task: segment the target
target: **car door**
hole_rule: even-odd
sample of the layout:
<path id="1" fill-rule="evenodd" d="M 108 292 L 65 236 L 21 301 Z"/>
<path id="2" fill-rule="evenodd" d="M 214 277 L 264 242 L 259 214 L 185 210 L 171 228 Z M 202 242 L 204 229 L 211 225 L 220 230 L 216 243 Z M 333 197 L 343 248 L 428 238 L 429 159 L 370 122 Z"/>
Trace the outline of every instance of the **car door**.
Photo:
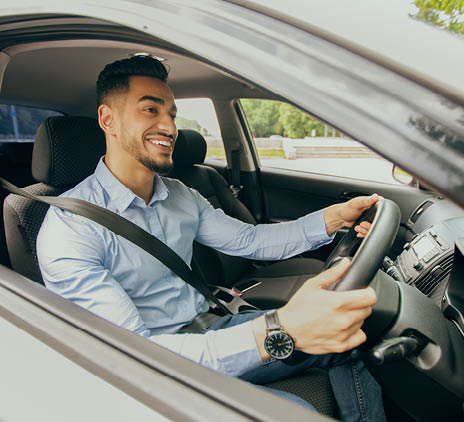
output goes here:
<path id="1" fill-rule="evenodd" d="M 379 155 L 366 146 L 344 135 L 329 125 L 287 103 L 265 99 L 240 99 L 236 105 L 237 112 L 242 114 L 243 129 L 247 136 L 251 151 L 259 169 L 256 173 L 256 177 L 246 176 L 241 178 L 249 183 L 247 189 L 262 197 L 266 222 L 275 222 L 291 220 L 334 204 L 346 201 L 358 196 L 376 194 L 393 200 L 400 206 L 402 214 L 402 227 L 392 253 L 396 255 L 402 244 L 413 233 L 408 233 L 406 224 L 413 210 L 428 197 L 432 195 L 430 191 L 418 188 L 410 175 L 410 184 L 403 183 L 392 176 L 393 164 Z M 324 260 L 333 246 L 311 253 Z M 397 169 L 398 174 L 408 175 Z"/>

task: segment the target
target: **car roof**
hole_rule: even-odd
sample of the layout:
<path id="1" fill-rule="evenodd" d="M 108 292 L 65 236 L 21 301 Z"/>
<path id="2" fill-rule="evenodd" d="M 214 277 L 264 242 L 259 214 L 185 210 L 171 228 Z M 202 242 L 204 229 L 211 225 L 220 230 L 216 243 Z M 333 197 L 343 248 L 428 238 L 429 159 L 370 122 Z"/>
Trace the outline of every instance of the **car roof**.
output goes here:
<path id="1" fill-rule="evenodd" d="M 72 114 L 90 115 L 95 108 L 93 97 L 94 83 L 99 70 L 107 63 L 140 51 L 165 58 L 171 70 L 170 83 L 176 97 L 209 96 L 213 98 L 224 99 L 236 97 L 273 97 L 268 93 L 261 91 L 203 62 L 193 54 L 163 40 L 155 39 L 135 30 L 102 20 L 73 15 L 47 15 L 31 17 L 29 25 L 36 20 L 44 30 L 54 27 L 55 39 L 48 38 L 41 41 L 41 33 L 36 31 L 29 41 L 17 37 L 25 27 L 23 20 L 8 21 L 7 25 L 0 25 L 3 38 L 0 42 L 0 82 L 2 74 L 2 65 L 7 69 L 1 94 L 2 101 L 44 106 L 48 102 L 49 107 Z M 348 0 L 341 2 L 334 0 L 310 0 L 303 2 L 296 0 L 229 0 L 221 3 L 235 3 L 288 22 L 381 64 L 444 94 L 460 103 L 464 103 L 464 79 L 461 75 L 464 64 L 464 38 L 413 18 L 414 6 L 403 0 L 392 0 L 388 2 L 377 0 Z M 28 81 L 38 81 L 30 75 L 43 75 L 41 87 L 26 87 Z M 61 94 L 63 98 L 51 98 L 47 79 Z M 65 25 L 76 30 L 64 39 L 59 36 Z M 43 1 L 44 12 L 48 6 L 53 11 L 52 2 Z M 66 82 L 72 69 L 74 80 L 72 84 Z M 178 8 L 182 7 L 183 1 L 176 1 Z M 145 2 L 133 0 L 142 6 Z M 82 35 L 78 42 L 80 31 Z"/>
<path id="2" fill-rule="evenodd" d="M 235 3 L 258 10 L 269 15 L 277 17 L 345 47 L 394 70 L 404 75 L 414 75 L 414 79 L 421 80 L 424 84 L 447 91 L 454 96 L 464 100 L 464 79 L 461 74 L 464 67 L 464 39 L 462 35 L 445 30 L 426 22 L 417 20 L 413 16 L 418 10 L 410 0 L 345 0 L 341 2 L 337 0 L 285 0 L 229 0 Z"/>

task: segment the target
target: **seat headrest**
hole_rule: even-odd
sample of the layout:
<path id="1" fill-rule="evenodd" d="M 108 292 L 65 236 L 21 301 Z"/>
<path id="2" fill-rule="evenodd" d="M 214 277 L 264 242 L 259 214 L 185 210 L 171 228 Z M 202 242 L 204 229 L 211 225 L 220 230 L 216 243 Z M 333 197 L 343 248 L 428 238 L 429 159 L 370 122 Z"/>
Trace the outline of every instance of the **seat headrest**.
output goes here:
<path id="1" fill-rule="evenodd" d="M 40 126 L 36 134 L 32 159 L 32 175 L 37 181 L 57 187 L 71 185 L 75 185 L 93 173 L 101 156 L 105 155 L 105 136 L 96 119 L 85 117 L 52 116 L 46 119 Z"/>
<path id="2" fill-rule="evenodd" d="M 173 160 L 174 166 L 181 167 L 190 167 L 196 164 L 203 164 L 206 155 L 207 145 L 203 136 L 199 133 L 193 130 L 183 129 L 185 130 L 179 130 L 173 153 Z"/>

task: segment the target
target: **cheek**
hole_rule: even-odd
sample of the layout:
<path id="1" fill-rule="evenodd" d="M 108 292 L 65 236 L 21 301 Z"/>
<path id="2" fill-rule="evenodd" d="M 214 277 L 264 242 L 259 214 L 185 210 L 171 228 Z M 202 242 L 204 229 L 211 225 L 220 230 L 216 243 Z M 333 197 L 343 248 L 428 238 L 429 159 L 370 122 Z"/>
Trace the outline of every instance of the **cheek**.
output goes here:
<path id="1" fill-rule="evenodd" d="M 146 130 L 146 126 L 138 124 L 137 123 L 134 118 L 134 120 L 129 120 L 125 122 L 122 126 L 122 134 L 126 140 L 131 141 L 138 141 L 143 140 L 144 135 Z"/>

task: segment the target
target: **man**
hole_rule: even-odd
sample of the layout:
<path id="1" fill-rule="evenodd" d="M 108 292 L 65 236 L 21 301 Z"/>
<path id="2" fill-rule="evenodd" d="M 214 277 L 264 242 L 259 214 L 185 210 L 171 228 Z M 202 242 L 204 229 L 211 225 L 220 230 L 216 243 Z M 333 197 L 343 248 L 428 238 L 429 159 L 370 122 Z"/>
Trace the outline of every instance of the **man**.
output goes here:
<path id="1" fill-rule="evenodd" d="M 43 277 L 48 288 L 98 315 L 203 365 L 257 384 L 262 384 L 300 372 L 310 366 L 330 366 L 329 374 L 342 418 L 352 420 L 384 420 L 380 390 L 355 353 L 333 354 L 349 351 L 366 340 L 361 327 L 376 300 L 374 291 L 370 288 L 348 292 L 332 292 L 324 289 L 339 278 L 349 265 L 346 261 L 307 282 L 284 307 L 275 312 L 225 316 L 202 334 L 178 333 L 199 314 L 208 310 L 208 303 L 202 295 L 141 249 L 92 221 L 52 207 L 46 216 L 37 240 L 38 257 Z M 135 57 L 110 64 L 100 73 L 97 83 L 98 118 L 106 137 L 107 152 L 91 176 L 63 195 L 93 202 L 123 216 L 155 235 L 179 254 L 188 264 L 191 260 L 193 239 L 226 253 L 258 259 L 283 259 L 330 242 L 334 232 L 343 226 L 351 226 L 361 214 L 378 200 L 377 196 L 358 198 L 325 209 L 288 223 L 252 226 L 228 217 L 220 210 L 216 210 L 194 190 L 177 181 L 158 176 L 172 166 L 172 153 L 177 134 L 175 122 L 176 108 L 173 95 L 167 84 L 167 71 L 159 61 L 146 57 Z M 291 352 L 292 342 L 297 350 L 309 354 L 300 364 L 290 365 L 279 359 L 278 353 Z M 271 340 L 273 324 L 282 329 L 289 348 L 276 351 Z M 369 222 L 355 228 L 364 237 L 370 228 Z"/>

